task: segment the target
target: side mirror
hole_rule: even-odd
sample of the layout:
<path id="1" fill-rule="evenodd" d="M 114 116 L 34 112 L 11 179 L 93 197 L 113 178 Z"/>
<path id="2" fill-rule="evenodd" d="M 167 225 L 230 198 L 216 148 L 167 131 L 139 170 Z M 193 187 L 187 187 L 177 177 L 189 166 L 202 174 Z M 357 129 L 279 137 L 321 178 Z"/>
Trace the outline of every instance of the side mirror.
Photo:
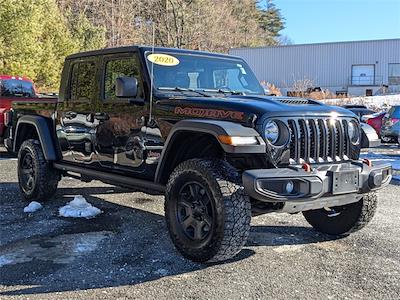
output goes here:
<path id="1" fill-rule="evenodd" d="M 138 82 L 136 78 L 134 77 L 118 77 L 117 79 L 116 77 L 115 88 L 115 93 L 116 97 L 121 98 L 136 98 L 138 91 Z"/>

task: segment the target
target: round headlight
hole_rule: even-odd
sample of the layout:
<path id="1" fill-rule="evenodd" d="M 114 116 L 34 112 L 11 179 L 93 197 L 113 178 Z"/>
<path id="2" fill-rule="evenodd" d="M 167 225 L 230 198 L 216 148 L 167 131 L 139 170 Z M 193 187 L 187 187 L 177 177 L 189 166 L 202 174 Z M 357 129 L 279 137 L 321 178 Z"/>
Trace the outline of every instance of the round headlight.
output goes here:
<path id="1" fill-rule="evenodd" d="M 275 144 L 278 141 L 279 137 L 279 128 L 278 124 L 274 121 L 268 121 L 265 127 L 265 137 L 271 144 Z"/>
<path id="2" fill-rule="evenodd" d="M 348 123 L 348 132 L 351 143 L 355 145 L 359 143 L 360 139 L 360 131 L 356 122 L 354 121 L 352 121 Z"/>

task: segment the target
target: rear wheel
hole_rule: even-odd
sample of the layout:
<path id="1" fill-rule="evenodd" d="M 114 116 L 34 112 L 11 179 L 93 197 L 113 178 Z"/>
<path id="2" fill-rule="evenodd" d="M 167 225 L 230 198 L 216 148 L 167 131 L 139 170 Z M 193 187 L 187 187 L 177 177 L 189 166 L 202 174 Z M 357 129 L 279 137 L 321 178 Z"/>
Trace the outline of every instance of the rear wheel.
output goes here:
<path id="1" fill-rule="evenodd" d="M 177 167 L 172 174 L 168 183 L 166 192 L 165 211 L 167 223 L 171 238 L 176 247 L 184 257 L 197 262 L 213 262 L 226 260 L 236 255 L 244 245 L 249 234 L 250 228 L 251 210 L 250 201 L 240 183 L 240 177 L 230 165 L 222 161 L 217 161 L 195 159 L 184 162 Z"/>
<path id="2" fill-rule="evenodd" d="M 26 140 L 21 146 L 18 156 L 18 175 L 20 191 L 25 199 L 31 201 L 46 201 L 54 195 L 57 189 L 57 186 L 60 179 L 60 175 L 58 171 L 52 167 L 50 163 L 46 161 L 41 147 L 39 142 L 35 140 Z"/>
<path id="3" fill-rule="evenodd" d="M 375 193 L 368 193 L 360 201 L 346 205 L 329 208 L 325 208 L 316 210 L 304 211 L 303 214 L 308 223 L 314 227 L 317 230 L 323 233 L 334 235 L 346 235 L 359 230 L 368 224 L 374 216 L 377 206 L 377 197 Z"/>

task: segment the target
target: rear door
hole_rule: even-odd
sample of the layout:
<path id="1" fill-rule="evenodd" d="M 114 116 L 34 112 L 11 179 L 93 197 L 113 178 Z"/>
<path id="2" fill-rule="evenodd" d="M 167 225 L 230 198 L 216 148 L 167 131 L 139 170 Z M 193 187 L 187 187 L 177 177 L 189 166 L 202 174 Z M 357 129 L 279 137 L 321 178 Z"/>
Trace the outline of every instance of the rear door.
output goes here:
<path id="1" fill-rule="evenodd" d="M 83 164 L 90 165 L 96 162 L 93 144 L 95 140 L 96 126 L 98 122 L 94 117 L 94 108 L 95 100 L 99 95 L 99 61 L 98 57 L 89 57 L 71 62 L 68 72 L 68 88 L 64 101 L 60 102 L 57 109 L 59 121 L 57 128 L 57 134 L 64 160 Z"/>

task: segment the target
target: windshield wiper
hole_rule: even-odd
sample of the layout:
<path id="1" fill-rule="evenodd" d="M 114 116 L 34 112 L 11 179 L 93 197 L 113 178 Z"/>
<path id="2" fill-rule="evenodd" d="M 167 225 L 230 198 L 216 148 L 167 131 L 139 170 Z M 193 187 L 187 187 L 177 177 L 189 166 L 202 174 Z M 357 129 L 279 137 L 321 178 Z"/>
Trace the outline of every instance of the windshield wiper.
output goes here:
<path id="1" fill-rule="evenodd" d="M 187 92 L 191 92 L 196 93 L 205 97 L 212 97 L 208 94 L 204 93 L 201 91 L 194 89 L 189 88 L 175 87 L 160 87 L 156 88 L 159 90 L 170 91 Z"/>
<path id="2" fill-rule="evenodd" d="M 210 92 L 226 94 L 237 95 L 245 95 L 245 93 L 244 92 L 236 91 L 229 89 L 203 89 L 202 91 L 206 92 Z"/>

